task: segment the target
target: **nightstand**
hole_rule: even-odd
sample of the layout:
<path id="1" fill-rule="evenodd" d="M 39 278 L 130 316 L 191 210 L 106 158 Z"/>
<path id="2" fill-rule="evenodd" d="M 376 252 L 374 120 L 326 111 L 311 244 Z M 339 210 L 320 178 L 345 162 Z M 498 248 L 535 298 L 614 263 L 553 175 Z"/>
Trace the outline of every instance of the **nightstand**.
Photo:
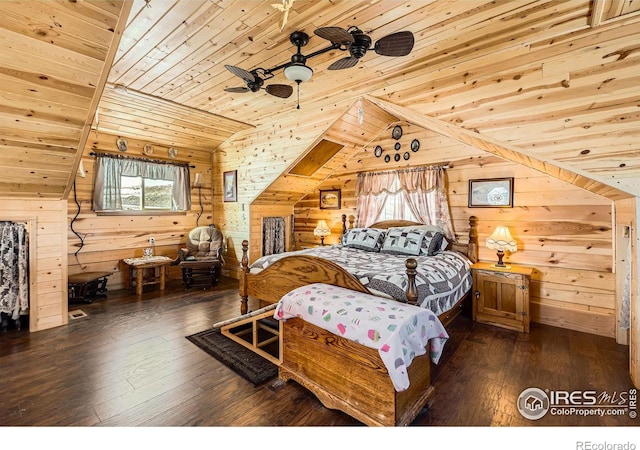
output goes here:
<path id="1" fill-rule="evenodd" d="M 473 319 L 479 322 L 490 324 L 521 332 L 529 332 L 530 319 L 529 306 L 529 286 L 533 268 L 508 264 L 508 268 L 496 268 L 493 263 L 478 262 L 471 266 L 473 278 Z"/>

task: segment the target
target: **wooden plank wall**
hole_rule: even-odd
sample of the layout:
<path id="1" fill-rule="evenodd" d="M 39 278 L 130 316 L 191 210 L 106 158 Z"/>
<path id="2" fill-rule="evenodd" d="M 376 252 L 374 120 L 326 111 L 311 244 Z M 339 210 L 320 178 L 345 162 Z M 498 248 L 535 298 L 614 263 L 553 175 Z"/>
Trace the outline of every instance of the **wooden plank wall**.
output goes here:
<path id="1" fill-rule="evenodd" d="M 38 331 L 62 325 L 68 323 L 67 280 L 67 255 L 64 251 L 67 247 L 67 219 L 66 214 L 68 202 L 59 200 L 44 200 L 5 198 L 0 200 L 0 220 L 29 221 L 32 227 L 30 238 L 31 246 L 35 245 L 35 252 L 30 247 L 30 255 L 35 255 L 35 266 L 31 260 L 30 265 L 36 269 L 30 273 L 30 307 L 29 322 L 31 331 Z"/>
<path id="2" fill-rule="evenodd" d="M 448 163 L 448 191 L 456 235 L 463 241 L 468 231 L 468 216 L 478 216 L 479 256 L 481 260 L 492 261 L 496 259 L 495 252 L 486 248 L 483 243 L 497 225 L 508 225 L 519 246 L 518 252 L 506 256 L 508 262 L 535 267 L 535 271 L 531 288 L 532 321 L 612 337 L 615 333 L 615 276 L 613 272 L 612 227 L 612 203 L 606 199 L 521 165 L 509 162 L 446 138 L 404 123 L 404 133 L 400 141 L 402 153 L 409 148 L 412 140 L 417 138 L 421 143 L 419 152 L 410 152 L 410 159 L 384 163 L 383 156 L 387 153 L 395 154 L 393 147 L 396 141 L 391 138 L 390 131 L 375 141 L 295 206 L 295 245 L 320 242 L 313 235 L 313 229 L 319 218 L 326 219 L 334 233 L 325 240 L 329 243 L 338 242 L 341 225 L 340 215 L 356 216 L 355 186 L 357 173 L 363 171 L 396 169 L 401 167 Z M 471 208 L 467 207 L 468 179 L 515 177 L 514 208 Z M 319 210 L 319 189 L 342 189 L 342 208 L 338 210 Z M 384 150 L 382 158 L 372 156 L 375 145 L 381 145 Z"/>
<path id="3" fill-rule="evenodd" d="M 177 162 L 186 162 L 191 165 L 190 172 L 192 187 L 195 174 L 202 173 L 202 185 L 199 192 L 197 188 L 191 188 L 192 209 L 186 213 L 155 215 L 98 215 L 92 211 L 93 180 L 95 159 L 90 153 L 95 152 L 117 152 L 116 142 L 117 136 L 101 132 L 92 132 L 83 153 L 82 161 L 87 177 L 76 176 L 75 193 L 72 189 L 68 202 L 68 220 L 70 225 L 73 218 L 78 214 L 72 228 L 83 238 L 83 246 L 79 237 L 67 225 L 69 274 L 93 271 L 108 271 L 114 273 L 109 278 L 107 288 L 112 289 L 120 289 L 125 287 L 128 274 L 123 270 L 121 259 L 142 256 L 143 249 L 149 246 L 149 237 L 155 237 L 155 254 L 176 258 L 179 248 L 185 243 L 188 232 L 197 225 L 208 225 L 212 220 L 212 157 L 209 151 L 178 148 Z M 128 139 L 129 148 L 126 155 L 143 157 L 143 146 L 148 143 L 154 146 L 154 153 L 149 157 L 159 160 L 169 160 L 167 146 L 156 143 L 151 139 L 145 141 L 132 139 Z M 169 278 L 181 278 L 180 272 L 176 266 L 171 266 L 169 272 Z M 80 207 L 79 215 L 76 200 Z"/>

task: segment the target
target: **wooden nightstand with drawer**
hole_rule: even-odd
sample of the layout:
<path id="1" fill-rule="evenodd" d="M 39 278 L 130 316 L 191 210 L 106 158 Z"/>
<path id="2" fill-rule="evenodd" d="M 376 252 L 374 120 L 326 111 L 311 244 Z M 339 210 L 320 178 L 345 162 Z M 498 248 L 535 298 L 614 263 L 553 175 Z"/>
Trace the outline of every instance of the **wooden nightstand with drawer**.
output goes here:
<path id="1" fill-rule="evenodd" d="M 509 265 L 505 268 L 496 268 L 493 263 L 478 262 L 471 267 L 473 278 L 473 319 L 479 322 L 502 327 L 521 332 L 529 332 L 530 319 L 529 304 L 529 286 L 533 268 L 514 265 Z"/>

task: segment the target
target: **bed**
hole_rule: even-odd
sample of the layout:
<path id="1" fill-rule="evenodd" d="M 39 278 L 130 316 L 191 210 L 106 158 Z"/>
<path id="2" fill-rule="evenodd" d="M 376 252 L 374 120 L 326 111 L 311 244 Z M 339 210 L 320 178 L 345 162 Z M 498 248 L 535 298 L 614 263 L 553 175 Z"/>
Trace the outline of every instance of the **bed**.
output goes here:
<path id="1" fill-rule="evenodd" d="M 261 306 L 278 302 L 285 294 L 298 287 L 314 283 L 327 283 L 366 293 L 419 305 L 435 312 L 446 326 L 460 311 L 464 301 L 468 296 L 471 278 L 468 265 L 477 261 L 477 245 L 476 216 L 470 216 L 468 242 L 464 244 L 449 243 L 445 250 L 432 256 L 410 256 L 366 251 L 341 245 L 319 247 L 258 258 L 250 267 L 248 263 L 248 241 L 242 243 L 243 252 L 239 287 L 241 302 L 241 314 L 247 314 L 249 297 L 259 299 Z M 407 221 L 385 221 L 372 224 L 369 229 L 383 229 L 421 227 L 418 223 Z M 343 234 L 347 234 L 346 218 L 343 214 Z"/>
<path id="2" fill-rule="evenodd" d="M 415 357 L 407 368 L 409 386 L 401 391 L 397 390 L 378 351 L 297 317 L 280 321 L 279 337 L 280 343 L 279 377 L 284 380 L 293 380 L 311 391 L 327 408 L 341 410 L 367 425 L 380 426 L 408 426 L 424 407 L 433 393 L 430 376 L 432 361 L 428 352 Z M 248 242 L 243 243 L 242 273 L 240 282 L 241 312 L 246 315 L 249 297 L 260 299 L 262 305 L 276 304 L 287 294 L 302 287 L 318 283 L 336 286 L 383 299 L 393 297 L 376 285 L 376 289 L 368 289 L 369 280 L 363 280 L 335 262 L 318 256 L 316 252 L 293 252 L 275 258 L 263 267 L 250 268 L 247 254 Z M 419 257 L 405 258 L 406 283 L 404 293 L 396 295 L 411 305 L 420 305 L 428 301 L 420 286 Z M 477 246 L 476 217 L 469 218 L 469 238 L 467 244 L 448 244 L 446 251 L 463 253 L 471 262 L 477 261 Z M 436 316 L 444 326 L 451 322 L 460 312 L 465 299 L 469 297 L 470 290 L 458 293 L 460 297 L 447 302 L 450 306 Z M 370 228 L 386 229 L 417 226 L 415 222 L 397 221 L 387 221 L 374 224 Z M 253 265 L 263 266 L 259 258 Z M 343 215 L 343 232 L 347 231 Z"/>

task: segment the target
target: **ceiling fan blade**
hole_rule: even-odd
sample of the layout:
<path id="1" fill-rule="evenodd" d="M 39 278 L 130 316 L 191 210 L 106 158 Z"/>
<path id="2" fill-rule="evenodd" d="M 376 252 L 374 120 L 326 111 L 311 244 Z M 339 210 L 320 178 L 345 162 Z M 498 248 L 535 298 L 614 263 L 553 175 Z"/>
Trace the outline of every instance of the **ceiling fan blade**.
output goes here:
<path id="1" fill-rule="evenodd" d="M 255 82 L 255 78 L 253 74 L 248 71 L 244 70 L 244 69 L 229 65 L 225 65 L 225 68 L 229 70 L 232 73 L 247 82 Z"/>
<path id="2" fill-rule="evenodd" d="M 353 57 L 349 56 L 351 57 L 346 57 L 336 61 L 329 66 L 327 70 L 338 70 L 350 68 L 356 65 L 359 60 L 358 58 Z"/>
<path id="3" fill-rule="evenodd" d="M 269 94 L 282 98 L 286 98 L 290 97 L 293 92 L 293 87 L 289 85 L 277 84 L 268 85 L 265 89 Z"/>
<path id="4" fill-rule="evenodd" d="M 251 90 L 247 87 L 232 87 L 228 88 L 225 88 L 224 91 L 232 93 L 241 93 L 248 92 Z"/>
<path id="5" fill-rule="evenodd" d="M 314 33 L 320 37 L 330 41 L 334 43 L 342 44 L 346 44 L 354 42 L 353 36 L 346 30 L 342 28 L 338 27 L 323 27 L 315 30 Z"/>
<path id="6" fill-rule="evenodd" d="M 376 42 L 374 48 L 376 53 L 385 56 L 405 56 L 409 54 L 413 48 L 414 44 L 414 35 L 409 31 L 402 31 L 385 36 Z"/>

